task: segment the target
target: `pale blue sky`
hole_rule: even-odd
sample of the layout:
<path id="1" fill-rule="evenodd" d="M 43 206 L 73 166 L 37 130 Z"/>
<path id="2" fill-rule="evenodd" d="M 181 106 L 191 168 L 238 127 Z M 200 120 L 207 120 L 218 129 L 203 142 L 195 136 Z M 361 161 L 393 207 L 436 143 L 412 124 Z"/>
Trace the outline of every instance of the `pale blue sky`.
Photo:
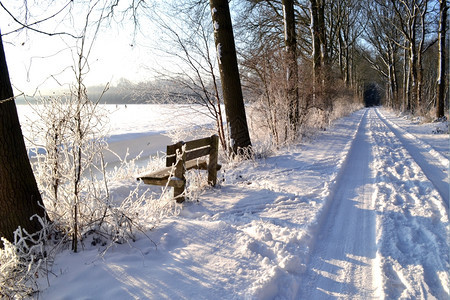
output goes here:
<path id="1" fill-rule="evenodd" d="M 69 84 L 74 82 L 75 78 L 73 67 L 77 58 L 77 47 L 81 43 L 68 36 L 49 36 L 28 30 L 23 30 L 19 33 L 14 33 L 3 36 L 4 47 L 11 80 L 17 95 L 22 92 L 33 94 L 37 91 L 43 93 L 67 88 Z M 148 69 L 155 63 L 155 59 L 147 47 L 141 46 L 146 43 L 151 43 L 152 35 L 149 28 L 143 28 L 135 41 L 133 37 L 134 26 L 130 21 L 121 21 L 108 24 L 104 23 L 98 35 L 89 58 L 90 69 L 85 78 L 85 85 L 103 85 L 109 82 L 114 84 L 121 78 L 126 78 L 133 81 L 143 81 L 151 79 L 152 74 Z M 70 13 L 46 22 L 39 26 L 38 29 L 49 32 L 67 31 L 78 35 L 84 26 L 87 10 L 87 5 L 83 7 L 73 7 Z M 3 34 L 20 27 L 4 10 L 0 7 L 0 28 Z M 39 19 L 52 15 L 54 10 L 58 10 L 65 5 L 66 1 L 56 1 L 44 9 L 36 8 L 31 12 Z M 23 2 L 22 0 L 7 1 L 5 6 L 23 18 L 23 12 L 20 6 Z M 88 45 L 92 41 L 95 26 L 91 26 L 88 35 Z M 92 16 L 92 20 L 96 20 L 96 16 Z M 33 19 L 28 20 L 32 23 Z M 30 7 L 30 11 L 34 8 Z"/>

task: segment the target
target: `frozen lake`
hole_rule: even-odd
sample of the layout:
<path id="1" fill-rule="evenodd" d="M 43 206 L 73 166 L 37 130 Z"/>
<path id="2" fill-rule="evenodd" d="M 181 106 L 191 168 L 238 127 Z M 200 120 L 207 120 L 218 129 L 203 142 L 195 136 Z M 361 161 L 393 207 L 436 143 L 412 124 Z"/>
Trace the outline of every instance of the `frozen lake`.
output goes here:
<path id="1" fill-rule="evenodd" d="M 172 143 L 172 138 L 176 140 L 186 138 L 200 128 L 213 128 L 214 122 L 205 106 L 197 105 L 157 104 L 144 104 L 110 105 L 106 104 L 99 106 L 99 112 L 106 114 L 106 123 L 104 135 L 106 136 L 110 149 L 122 158 L 128 153 L 128 158 L 133 158 L 141 153 L 141 157 L 147 157 L 162 151 L 164 152 L 167 145 Z M 32 124 L 39 124 L 39 118 L 32 106 L 26 105 L 17 105 L 19 117 L 22 126 L 22 130 L 27 142 L 27 146 L 31 146 L 28 141 L 31 137 L 31 126 L 37 126 Z M 105 153 L 106 161 L 111 162 L 118 158 L 110 153 Z M 177 133 L 179 130 L 184 132 Z M 37 109 L 41 108 L 37 105 Z"/>

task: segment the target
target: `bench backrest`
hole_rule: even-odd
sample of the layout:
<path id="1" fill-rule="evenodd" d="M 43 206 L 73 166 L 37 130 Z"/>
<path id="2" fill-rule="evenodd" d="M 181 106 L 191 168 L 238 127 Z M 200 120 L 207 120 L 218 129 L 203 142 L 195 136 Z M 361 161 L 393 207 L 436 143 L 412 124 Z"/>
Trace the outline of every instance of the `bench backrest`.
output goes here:
<path id="1" fill-rule="evenodd" d="M 185 142 L 179 142 L 175 144 L 167 146 L 166 159 L 166 166 L 169 167 L 176 163 L 176 156 L 177 148 L 180 152 L 184 144 L 185 146 L 186 157 L 185 160 L 187 161 L 199 158 L 208 155 L 212 154 L 217 156 L 218 148 L 218 135 L 213 135 L 213 136 L 196 140 Z"/>

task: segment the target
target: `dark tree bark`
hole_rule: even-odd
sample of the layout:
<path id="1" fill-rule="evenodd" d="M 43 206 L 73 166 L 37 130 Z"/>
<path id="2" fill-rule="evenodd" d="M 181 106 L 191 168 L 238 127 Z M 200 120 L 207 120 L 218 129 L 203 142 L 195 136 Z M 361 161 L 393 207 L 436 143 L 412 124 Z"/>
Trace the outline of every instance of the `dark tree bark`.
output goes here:
<path id="1" fill-rule="evenodd" d="M 321 45 L 319 19 L 319 9 L 318 4 L 316 0 L 310 0 L 311 20 L 312 45 L 312 49 L 313 71 L 313 82 L 314 86 L 320 85 L 321 77 Z"/>
<path id="2" fill-rule="evenodd" d="M 326 39 L 325 16 L 325 5 L 323 0 L 310 0 L 311 24 L 311 30 L 313 46 L 312 47 L 313 71 L 313 79 L 315 87 L 319 88 L 323 91 L 325 87 L 325 75 L 326 69 L 328 62 L 327 43 Z"/>
<path id="3" fill-rule="evenodd" d="M 409 62 L 408 55 L 408 49 L 406 48 L 407 42 L 405 39 L 404 44 L 404 49 L 403 58 L 404 56 L 403 63 L 403 72 L 402 85 L 403 83 L 402 95 L 403 99 L 402 100 L 403 104 L 402 111 L 405 112 L 410 110 L 411 108 L 410 101 L 410 97 L 409 93 L 410 89 L 409 86 L 410 84 L 409 75 L 408 65 L 409 66 L 408 60 Z"/>
<path id="4" fill-rule="evenodd" d="M 30 234 L 37 231 L 42 228 L 36 218 L 30 219 L 33 215 L 45 216 L 45 212 L 43 208 L 37 204 L 42 202 L 41 197 L 36 182 L 27 154 L 13 96 L 13 92 L 9 77 L 3 45 L 0 33 L 0 140 L 0 235 L 13 242 L 14 237 L 13 232 L 19 227 L 26 229 Z"/>
<path id="5" fill-rule="evenodd" d="M 426 16 L 428 12 L 428 1 L 429 0 L 425 1 L 418 14 L 418 18 L 420 19 L 420 34 L 417 49 L 417 84 L 415 94 L 416 92 L 416 110 L 418 111 L 422 108 L 423 96 L 424 76 L 423 71 L 423 61 L 424 47 L 426 31 Z"/>
<path id="6" fill-rule="evenodd" d="M 296 132 L 299 119 L 299 106 L 298 83 L 298 75 L 297 52 L 297 45 L 295 23 L 294 0 L 282 0 L 284 19 L 285 42 L 287 61 L 287 68 L 286 72 L 287 80 L 287 92 L 289 108 L 289 116 L 290 124 L 294 132 Z"/>
<path id="7" fill-rule="evenodd" d="M 231 146 L 230 151 L 235 154 L 239 154 L 244 149 L 251 147 L 251 143 L 247 123 L 238 67 L 233 31 L 230 13 L 229 9 L 228 0 L 210 0 L 211 13 L 214 29 L 214 34 L 221 81 L 227 121 L 229 126 L 231 142 Z"/>
<path id="8" fill-rule="evenodd" d="M 447 19 L 447 11 L 448 7 L 447 4 L 447 0 L 440 0 L 440 9 L 439 32 L 439 50 L 438 71 L 437 92 L 436 113 L 436 117 L 440 118 L 444 116 L 444 107 L 446 92 L 446 49 L 445 43 L 446 39 Z"/>

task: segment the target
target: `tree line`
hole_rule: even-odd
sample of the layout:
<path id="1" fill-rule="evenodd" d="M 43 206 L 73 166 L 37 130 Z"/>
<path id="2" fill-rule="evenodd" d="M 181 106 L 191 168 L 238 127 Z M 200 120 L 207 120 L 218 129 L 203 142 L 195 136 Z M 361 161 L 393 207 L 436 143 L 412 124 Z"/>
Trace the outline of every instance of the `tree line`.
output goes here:
<path id="1" fill-rule="evenodd" d="M 327 96 L 327 89 L 338 81 L 361 98 L 367 86 L 376 84 L 383 98 L 383 105 L 420 115 L 433 114 L 438 118 L 444 116 L 444 112 L 448 107 L 448 83 L 446 79 L 448 55 L 446 48 L 447 11 L 448 7 L 447 1 L 415 0 L 377 0 L 373 1 L 339 0 L 332 1 L 322 0 L 277 1 L 267 0 L 265 1 L 248 1 L 240 24 L 250 37 L 249 42 L 244 44 L 244 67 L 253 71 L 253 83 L 259 86 L 261 94 L 270 93 L 269 86 L 277 66 L 284 64 L 275 57 L 282 59 L 284 55 L 286 76 L 304 90 L 308 84 L 313 91 L 312 99 L 321 99 L 320 105 L 329 109 L 334 101 Z M 300 107 L 308 107 L 308 96 L 300 96 Z M 295 84 L 289 83 L 289 97 L 295 97 Z M 292 74 L 288 68 L 300 70 L 300 74 Z M 280 53 L 284 47 L 286 54 Z"/>
<path id="2" fill-rule="evenodd" d="M 390 0 L 375 0 L 367 8 L 367 21 L 365 33 L 363 39 L 369 46 L 362 50 L 366 59 L 379 75 L 385 91 L 385 105 L 420 115 L 425 115 L 434 112 L 435 118 L 441 118 L 448 107 L 448 85 L 446 78 L 448 71 L 446 63 L 448 56 L 446 45 L 447 16 L 448 4 L 446 0 L 433 1 L 419 0 L 400 1 Z"/>

